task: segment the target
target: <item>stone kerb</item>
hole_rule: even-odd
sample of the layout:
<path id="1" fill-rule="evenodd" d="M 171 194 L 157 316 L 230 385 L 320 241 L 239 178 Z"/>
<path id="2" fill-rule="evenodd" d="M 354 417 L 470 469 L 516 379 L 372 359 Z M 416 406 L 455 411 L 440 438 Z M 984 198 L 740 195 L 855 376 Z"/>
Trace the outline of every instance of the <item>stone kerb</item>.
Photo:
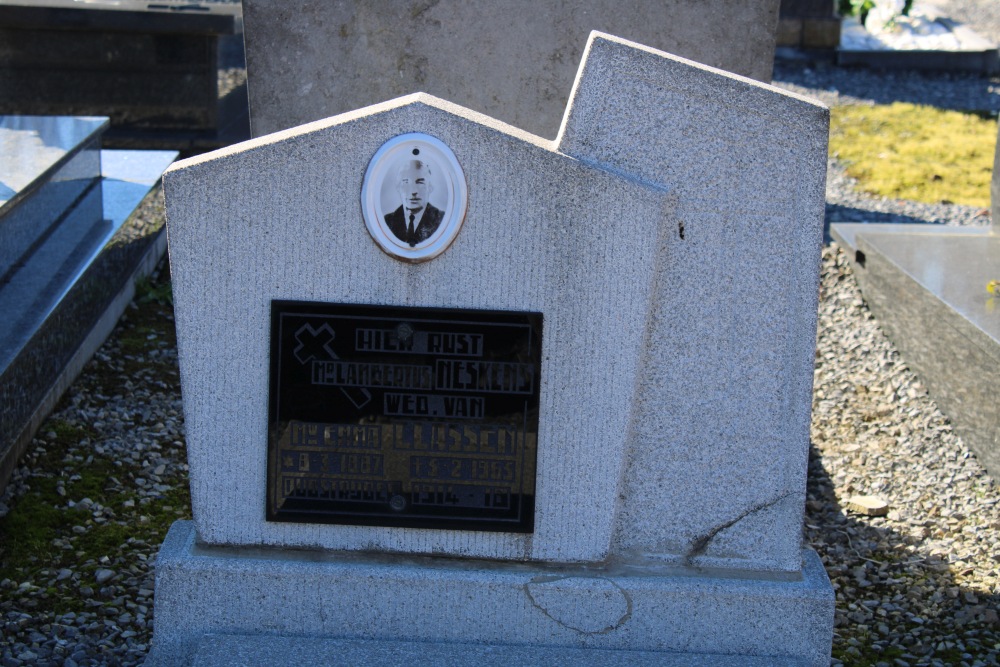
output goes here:
<path id="1" fill-rule="evenodd" d="M 678 564 L 797 571 L 800 565 L 818 289 L 818 269 L 822 240 L 828 112 L 822 105 L 757 82 L 717 70 L 608 35 L 592 33 L 557 142 L 560 151 L 594 165 L 670 189 L 677 199 L 676 215 L 662 233 L 677 239 L 658 266 L 649 349 L 642 363 L 635 430 L 630 446 L 613 551 L 620 554 L 640 554 Z"/>
<path id="2" fill-rule="evenodd" d="M 418 94 L 177 163 L 164 177 L 194 518 L 201 541 L 216 545 L 304 547 L 524 560 L 599 561 L 608 557 L 624 458 L 656 264 L 672 241 L 657 235 L 670 209 L 670 197 L 660 188 L 596 168 L 557 153 L 548 142 L 436 98 Z M 544 312 L 535 525 L 534 534 L 501 533 L 265 522 L 270 303 L 272 299 L 503 310 L 532 310 Z M 418 130 L 446 142 L 463 166 L 470 194 L 466 221 L 454 245 L 434 260 L 413 266 L 390 258 L 374 244 L 362 220 L 359 197 L 366 166 L 379 147 L 392 137 Z"/>

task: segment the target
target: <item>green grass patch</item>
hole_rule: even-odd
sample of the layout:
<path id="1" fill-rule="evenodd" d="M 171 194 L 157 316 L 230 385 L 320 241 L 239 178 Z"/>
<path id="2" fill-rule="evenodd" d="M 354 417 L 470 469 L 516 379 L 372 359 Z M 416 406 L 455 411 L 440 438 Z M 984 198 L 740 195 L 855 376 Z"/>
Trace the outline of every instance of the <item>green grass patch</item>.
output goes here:
<path id="1" fill-rule="evenodd" d="M 93 501 L 108 506 L 118 505 L 124 498 L 135 497 L 135 491 L 124 495 L 106 489 L 109 476 L 123 473 L 107 458 L 96 457 L 89 463 L 77 463 L 72 466 L 77 478 L 71 481 L 61 476 L 34 476 L 29 479 L 30 491 L 17 500 L 12 510 L 0 523 L 0 579 L 11 576 L 7 571 L 13 564 L 37 564 L 39 568 L 67 565 L 113 554 L 129 537 L 122 527 L 111 522 L 101 525 L 90 524 L 86 533 L 77 536 L 72 533 L 72 526 L 86 524 L 91 518 L 91 512 L 77 507 L 67 507 L 67 500 L 89 498 Z M 75 550 L 84 551 L 83 557 L 53 548 L 52 541 L 58 538 L 72 538 Z M 59 494 L 57 489 L 61 482 L 64 487 L 65 496 Z"/>
<path id="2" fill-rule="evenodd" d="M 175 464 L 159 477 L 166 486 L 162 493 L 151 492 L 151 470 L 161 457 L 175 462 L 186 460 L 183 443 L 175 444 L 172 437 L 158 439 L 140 464 L 110 452 L 106 440 L 119 435 L 97 422 L 54 416 L 45 421 L 21 463 L 32 471 L 24 480 L 29 489 L 10 503 L 10 512 L 0 520 L 0 579 L 14 582 L 0 589 L 0 600 L 20 598 L 17 587 L 26 582 L 33 593 L 23 604 L 35 614 L 78 612 L 113 603 L 114 588 L 127 578 L 147 575 L 148 561 L 174 521 L 191 517 L 187 474 Z M 178 389 L 176 356 L 158 354 L 175 343 L 169 282 L 166 278 L 140 286 L 140 293 L 104 349 L 104 358 L 90 363 L 80 392 L 89 408 L 101 407 L 108 397 L 121 392 L 125 378 L 153 393 Z M 95 571 L 106 566 L 117 574 L 106 587 L 96 583 Z M 55 414 L 65 414 L 69 398 L 65 396 Z M 72 569 L 74 575 L 58 579 L 60 568 Z M 103 507 L 80 507 L 84 497 Z M 140 477 L 150 480 L 140 488 L 134 481 Z M 127 543 L 138 543 L 138 548 L 121 549 Z"/>
<path id="3" fill-rule="evenodd" d="M 138 304 L 156 303 L 160 305 L 173 305 L 172 286 L 170 280 L 161 280 L 155 281 L 148 276 L 144 276 L 135 281 L 135 299 Z"/>
<path id="4" fill-rule="evenodd" d="M 156 334 L 156 330 L 147 326 L 137 326 L 126 331 L 120 338 L 121 349 L 127 354 L 134 355 L 141 354 L 149 348 L 149 344 L 147 338 L 149 335 Z"/>
<path id="5" fill-rule="evenodd" d="M 74 479 L 70 481 L 65 474 L 34 475 L 29 480 L 30 490 L 18 499 L 8 515 L 0 520 L 0 580 L 10 579 L 16 583 L 30 581 L 36 588 L 52 588 L 48 596 L 36 597 L 37 611 L 78 612 L 87 609 L 87 599 L 77 592 L 79 584 L 97 588 L 92 578 L 102 557 L 114 558 L 132 537 L 153 545 L 161 544 L 172 521 L 190 517 L 190 497 L 186 477 L 177 477 L 165 481 L 171 486 L 162 496 L 145 498 L 134 488 L 120 489 L 109 483 L 110 476 L 120 479 L 128 486 L 129 469 L 117 465 L 109 456 L 94 456 L 89 462 L 75 461 L 70 464 Z M 87 498 L 110 509 L 114 516 L 97 523 L 91 510 L 67 506 L 67 499 L 79 500 Z M 83 575 L 79 583 L 69 580 L 53 582 L 54 573 L 65 566 Z M 63 484 L 66 493 L 63 497 L 56 489 Z M 77 534 L 73 526 L 83 526 L 85 530 Z M 123 507 L 126 500 L 132 500 L 132 508 Z M 142 471 L 133 468 L 132 475 L 138 476 Z M 57 545 L 61 542 L 72 546 L 66 549 Z M 52 449 L 63 450 L 57 445 L 49 445 Z M 49 450 L 45 458 L 55 458 Z"/>
<path id="6" fill-rule="evenodd" d="M 140 510 L 148 517 L 147 534 L 143 539 L 150 543 L 159 544 L 166 536 L 168 530 L 174 521 L 181 519 L 191 519 L 191 503 L 189 486 L 186 479 L 181 483 L 173 485 L 171 489 L 167 491 L 162 499 L 145 507 Z"/>
<path id="7" fill-rule="evenodd" d="M 89 516 L 88 512 L 76 509 L 60 510 L 53 506 L 55 481 L 33 479 L 32 490 L 18 500 L 16 509 L 0 522 L 0 581 L 4 578 L 17 579 L 18 575 L 11 571 L 15 565 L 36 564 L 47 565 L 52 557 L 58 555 L 51 545 L 52 540 L 64 534 L 66 526 L 85 521 Z"/>
<path id="8" fill-rule="evenodd" d="M 933 203 L 947 202 L 988 208 L 990 201 L 990 185 L 997 134 L 997 121 L 981 115 L 898 102 L 890 105 L 855 105 L 834 107 L 831 112 L 830 152 L 844 164 L 849 175 L 855 178 L 866 192 L 891 198 Z"/>

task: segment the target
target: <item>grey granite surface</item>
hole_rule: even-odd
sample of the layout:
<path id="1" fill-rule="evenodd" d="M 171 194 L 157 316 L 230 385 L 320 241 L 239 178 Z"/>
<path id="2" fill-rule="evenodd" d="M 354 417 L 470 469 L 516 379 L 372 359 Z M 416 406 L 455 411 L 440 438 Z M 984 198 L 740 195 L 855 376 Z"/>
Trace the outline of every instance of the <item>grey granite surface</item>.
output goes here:
<path id="1" fill-rule="evenodd" d="M 485 562 L 460 559 L 216 548 L 198 545 L 194 524 L 181 520 L 173 525 L 158 556 L 154 639 L 148 666 L 210 664 L 222 646 L 238 645 L 241 638 L 205 639 L 212 634 L 280 636 L 275 646 L 320 647 L 326 654 L 338 644 L 320 638 L 341 638 L 345 664 L 363 664 L 366 657 L 381 655 L 397 665 L 399 652 L 429 641 L 439 645 L 409 655 L 419 665 L 423 657 L 464 655 L 453 643 L 477 644 L 459 664 L 477 664 L 496 655 L 543 657 L 580 660 L 579 664 L 607 665 L 617 655 L 624 664 L 705 664 L 711 655 L 747 656 L 747 664 L 759 664 L 767 656 L 779 656 L 773 664 L 799 664 L 824 667 L 829 663 L 829 636 L 833 612 L 833 594 L 818 556 L 812 551 L 801 552 L 802 574 L 794 581 L 745 576 L 719 577 L 693 569 L 685 574 L 661 568 L 623 563 L 606 567 Z M 254 664 L 287 664 L 282 651 L 268 651 L 248 658 Z M 671 652 L 705 654 L 689 663 L 672 661 Z"/>
<path id="2" fill-rule="evenodd" d="M 779 0 L 715 0 L 693 3 L 682 0 L 591 0 L 584 5 L 568 0 L 473 0 L 352 2 L 317 0 L 243 0 L 252 131 L 255 137 L 412 93 L 424 92 L 452 101 L 549 139 L 555 137 L 587 35 L 596 28 L 699 61 L 766 82 L 771 78 Z"/>
<path id="3" fill-rule="evenodd" d="M 429 96 L 417 95 L 280 133 L 176 164 L 165 176 L 166 207 L 191 472 L 193 513 L 201 538 L 212 544 L 261 545 L 416 553 L 443 553 L 466 557 L 598 562 L 608 556 L 630 427 L 632 399 L 642 358 L 654 266 L 667 239 L 659 239 L 658 221 L 670 214 L 670 198 L 661 190 L 558 154 L 548 142 Z M 267 457 L 270 308 L 271 299 L 538 312 L 544 313 L 534 534 L 523 534 L 269 522 L 264 517 Z M 471 192 L 464 224 L 453 245 L 432 261 L 412 265 L 388 256 L 373 242 L 359 212 L 359 194 L 368 162 L 385 141 L 416 129 L 445 141 L 461 163 Z"/>
<path id="4" fill-rule="evenodd" d="M 827 125 L 826 107 L 760 83 L 602 34 L 592 34 L 560 139 L 550 142 L 430 95 L 413 95 L 266 136 L 174 165 L 164 178 L 195 527 L 180 523 L 168 539 L 157 568 L 155 649 L 185 661 L 205 633 L 269 630 L 277 634 L 671 651 L 791 657 L 822 666 L 829 658 L 833 592 L 815 556 L 801 549 Z M 264 514 L 268 459 L 271 305 L 276 300 L 533 311 L 543 313 L 535 525 L 531 534 L 267 521 Z M 358 196 L 369 160 L 392 138 L 414 130 L 434 136 L 453 150 L 469 184 L 465 224 L 453 244 L 429 262 L 405 263 L 381 251 L 361 219 Z M 735 300 L 727 287 L 735 274 L 748 281 Z"/>
<path id="5" fill-rule="evenodd" d="M 636 400 L 634 432 L 618 517 L 615 551 L 712 567 L 742 567 L 793 571 L 797 569 L 808 444 L 819 259 L 822 234 L 828 111 L 822 104 L 743 78 L 724 73 L 596 32 L 591 37 L 558 141 L 561 150 L 582 160 L 665 187 L 678 201 L 658 270 L 648 347 Z"/>
<path id="6" fill-rule="evenodd" d="M 203 540 L 216 544 L 312 546 L 532 560 L 602 560 L 612 554 L 636 554 L 664 564 L 795 572 L 799 570 L 822 209 L 827 109 L 781 90 L 606 36 L 593 36 L 558 147 L 467 110 L 429 97 L 409 97 L 290 130 L 177 164 L 166 176 L 167 209 L 191 457 L 194 516 Z M 335 302 L 537 310 L 545 314 L 535 534 L 531 536 L 267 522 L 263 518 L 266 438 L 268 305 L 275 298 Z M 430 263 L 408 267 L 378 251 L 357 216 L 359 181 L 372 154 L 389 138 L 418 128 L 450 144 L 466 171 L 471 196 L 466 224 L 452 248 Z M 732 300 L 729 285 L 739 275 L 742 298 Z"/>

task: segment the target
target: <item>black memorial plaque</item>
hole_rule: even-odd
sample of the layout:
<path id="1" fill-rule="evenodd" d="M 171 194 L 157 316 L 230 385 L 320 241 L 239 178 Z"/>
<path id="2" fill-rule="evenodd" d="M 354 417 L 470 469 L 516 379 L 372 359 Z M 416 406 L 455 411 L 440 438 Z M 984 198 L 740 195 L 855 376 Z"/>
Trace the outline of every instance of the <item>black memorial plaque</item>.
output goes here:
<path id="1" fill-rule="evenodd" d="M 533 532 L 542 319 L 541 313 L 374 306 L 272 301 L 272 314 L 267 496 L 267 520 L 519 532 Z"/>

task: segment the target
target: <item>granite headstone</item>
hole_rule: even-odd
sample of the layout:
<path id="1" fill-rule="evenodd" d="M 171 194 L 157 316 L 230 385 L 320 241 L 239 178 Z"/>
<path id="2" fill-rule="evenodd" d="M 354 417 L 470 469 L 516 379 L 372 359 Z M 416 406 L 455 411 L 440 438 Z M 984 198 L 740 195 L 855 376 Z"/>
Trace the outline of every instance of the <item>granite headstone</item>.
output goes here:
<path id="1" fill-rule="evenodd" d="M 266 631 L 284 648 L 307 636 L 327 651 L 346 638 L 354 656 L 398 656 L 423 641 L 455 657 L 467 655 L 462 643 L 489 644 L 515 664 L 539 664 L 556 647 L 591 650 L 594 665 L 608 648 L 639 664 L 645 653 L 742 656 L 743 664 L 828 664 L 834 596 L 817 556 L 801 544 L 823 209 L 828 111 L 820 105 L 772 87 L 598 32 L 590 37 L 558 139 L 553 143 L 444 100 L 418 93 L 177 163 L 164 179 L 195 520 L 172 527 L 158 562 L 153 664 L 185 664 L 240 644 L 239 635 Z"/>

